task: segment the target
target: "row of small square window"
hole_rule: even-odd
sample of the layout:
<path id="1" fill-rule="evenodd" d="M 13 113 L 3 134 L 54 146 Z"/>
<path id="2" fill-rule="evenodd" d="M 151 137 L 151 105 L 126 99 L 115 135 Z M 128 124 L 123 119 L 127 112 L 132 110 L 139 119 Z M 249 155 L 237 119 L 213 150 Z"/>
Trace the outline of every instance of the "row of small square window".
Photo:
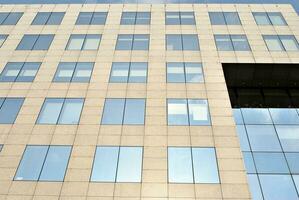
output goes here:
<path id="1" fill-rule="evenodd" d="M 114 62 L 111 69 L 109 83 L 147 83 L 147 78 L 148 64 L 145 62 Z M 167 79 L 167 83 L 200 83 L 204 82 L 203 72 L 201 63 L 177 62 L 170 62 L 166 63 Z M 55 74 L 52 82 L 89 82 L 93 71 L 94 63 L 84 62 L 61 62 L 58 66 Z M 0 82 L 32 82 L 34 79 L 40 67 L 41 63 L 37 62 L 10 62 L 6 64 L 6 65 L 0 75 Z"/>
<path id="2" fill-rule="evenodd" d="M 168 179 L 169 183 L 220 183 L 219 179 L 217 162 L 215 148 L 187 147 L 168 147 Z M 99 146 L 96 147 L 92 171 L 90 177 L 90 181 L 97 182 L 142 182 L 142 171 L 143 147 L 130 147 L 108 146 Z M 58 146 L 54 145 L 50 146 L 40 145 L 27 145 L 14 178 L 14 180 L 35 181 L 63 181 L 64 179 L 72 148 L 71 146 Z"/>
<path id="3" fill-rule="evenodd" d="M 200 51 L 198 35 L 194 34 L 167 34 L 165 38 L 166 43 L 165 50 L 184 51 Z M 214 37 L 218 52 L 219 51 L 250 51 L 251 49 L 247 39 L 246 35 L 238 35 L 236 34 L 232 35 L 216 34 Z M 117 42 L 114 50 L 149 50 L 150 34 L 119 34 L 117 38 Z M 263 35 L 263 38 L 269 51 L 299 51 L 299 45 L 297 39 L 292 35 Z M 72 34 L 69 39 L 65 49 L 68 50 L 98 50 L 101 40 L 101 34 Z M 17 50 L 48 50 L 54 38 L 54 34 L 39 34 L 41 35 L 25 34 L 16 49 Z M 1 47 L 9 35 L 0 35 L 0 47 Z"/>
<path id="4" fill-rule="evenodd" d="M 101 124 L 108 125 L 145 125 L 145 114 L 146 100 L 139 98 L 140 99 L 129 98 L 125 99 L 121 98 L 107 98 L 105 101 Z M 211 123 L 207 100 L 199 99 L 167 99 L 168 125 L 189 125 L 193 126 L 202 125 L 211 125 Z M 36 124 L 78 124 L 79 122 L 84 102 L 84 98 L 46 98 L 39 114 Z M 0 98 L 0 123 L 5 124 L 13 124 L 24 101 L 24 98 Z"/>
<path id="5" fill-rule="evenodd" d="M 195 25 L 196 23 L 194 12 L 165 12 L 165 25 Z M 241 25 L 241 21 L 237 12 L 209 12 L 210 21 L 212 25 Z M 258 25 L 287 25 L 286 21 L 280 12 L 252 12 L 253 16 L 255 20 Z M 120 25 L 149 25 L 151 20 L 151 12 L 123 12 L 121 18 Z M 105 25 L 108 12 L 80 12 L 75 24 L 78 25 Z M 31 24 L 32 25 L 60 25 L 62 21 L 65 14 L 64 12 L 38 12 Z M 0 25 L 16 25 L 23 13 L 19 12 L 13 13 L 0 13 Z"/>

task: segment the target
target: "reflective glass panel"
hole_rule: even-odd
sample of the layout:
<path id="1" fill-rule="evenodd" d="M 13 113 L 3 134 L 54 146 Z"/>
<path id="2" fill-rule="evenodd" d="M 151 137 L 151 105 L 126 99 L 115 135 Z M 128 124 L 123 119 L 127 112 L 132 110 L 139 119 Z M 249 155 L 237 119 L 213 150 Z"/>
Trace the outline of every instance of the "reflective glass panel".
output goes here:
<path id="1" fill-rule="evenodd" d="M 102 118 L 102 124 L 122 124 L 123 122 L 124 109 L 125 103 L 125 99 L 106 99 Z"/>
<path id="2" fill-rule="evenodd" d="M 136 12 L 123 12 L 122 15 L 121 19 L 121 23 L 119 24 L 124 25 L 134 25 L 136 20 Z"/>
<path id="3" fill-rule="evenodd" d="M 277 12 L 272 12 L 268 13 L 269 18 L 273 26 L 274 25 L 287 25 L 284 19 L 284 18 L 281 13 Z"/>
<path id="4" fill-rule="evenodd" d="M 125 34 L 120 34 L 122 35 L 118 35 L 117 43 L 116 46 L 116 50 L 132 50 L 133 40 L 133 35 Z"/>
<path id="5" fill-rule="evenodd" d="M 280 35 L 279 37 L 283 45 L 285 50 L 288 51 L 297 51 L 299 50 L 299 46 L 297 41 L 295 37 L 292 35 Z"/>
<path id="6" fill-rule="evenodd" d="M 241 20 L 240 22 L 239 16 L 237 12 L 224 12 L 223 15 L 224 13 L 225 20 L 227 25 L 241 25 Z"/>
<path id="7" fill-rule="evenodd" d="M 192 99 L 188 99 L 188 105 L 189 117 L 189 121 L 190 125 L 211 125 L 210 118 L 207 100 Z"/>
<path id="8" fill-rule="evenodd" d="M 106 23 L 107 13 L 108 12 L 95 12 L 94 11 L 93 16 L 90 23 L 93 25 L 104 25 Z"/>
<path id="9" fill-rule="evenodd" d="M 166 50 L 183 50 L 182 42 L 182 38 L 181 35 L 175 34 L 177 35 L 173 34 L 170 34 L 166 35 Z"/>
<path id="10" fill-rule="evenodd" d="M 37 122 L 37 124 L 56 124 L 58 120 L 59 115 L 63 105 L 64 99 L 57 99 L 47 98 L 44 103 L 39 115 Z"/>
<path id="11" fill-rule="evenodd" d="M 32 62 L 25 62 L 21 70 L 16 79 L 17 82 L 32 82 L 34 79 L 41 64 L 42 63 Z"/>
<path id="12" fill-rule="evenodd" d="M 209 14 L 210 20 L 212 25 L 223 25 L 227 24 L 225 22 L 224 16 L 222 12 L 209 12 Z"/>
<path id="13" fill-rule="evenodd" d="M 180 19 L 181 25 L 195 25 L 195 21 L 194 12 L 180 12 Z"/>
<path id="14" fill-rule="evenodd" d="M 0 124 L 12 124 L 14 123 L 16 119 L 20 109 L 23 104 L 24 100 L 24 98 L 6 98 L 2 104 L 2 105 L 0 109 Z"/>
<path id="15" fill-rule="evenodd" d="M 84 42 L 85 36 L 86 35 L 71 35 L 66 48 L 68 50 L 81 50 L 82 47 Z"/>
<path id="16" fill-rule="evenodd" d="M 199 45 L 198 36 L 196 35 L 187 34 L 183 34 L 182 36 L 183 46 L 183 50 L 185 50 L 194 51 L 199 50 Z"/>
<path id="17" fill-rule="evenodd" d="M 38 39 L 37 40 L 34 45 L 33 50 L 48 50 L 54 38 L 54 35 L 39 35 Z"/>
<path id="18" fill-rule="evenodd" d="M 238 137 L 240 142 L 241 150 L 244 151 L 249 151 L 251 150 L 250 147 L 247 135 L 246 130 L 244 125 L 237 125 L 237 129 Z"/>
<path id="19" fill-rule="evenodd" d="M 0 76 L 0 81 L 3 82 L 11 82 L 15 81 L 19 74 L 24 63 L 20 62 L 11 62 L 7 63 Z"/>
<path id="20" fill-rule="evenodd" d="M 263 12 L 254 12 L 253 15 L 255 20 L 258 26 L 259 25 L 271 25 L 270 19 L 268 17 L 267 13 Z"/>
<path id="21" fill-rule="evenodd" d="M 185 74 L 184 63 L 180 62 L 171 62 L 166 64 L 167 66 L 167 82 L 174 83 L 184 83 L 185 81 Z"/>
<path id="22" fill-rule="evenodd" d="M 101 35 L 97 35 L 89 34 L 87 35 L 86 35 L 84 44 L 82 50 L 97 50 L 100 44 L 101 39 Z"/>
<path id="23" fill-rule="evenodd" d="M 286 160 L 283 153 L 262 153 L 258 152 L 254 153 L 253 154 L 253 155 L 256 167 L 258 173 L 289 173 L 288 164 L 287 166 Z"/>
<path id="24" fill-rule="evenodd" d="M 277 133 L 281 143 L 282 147 L 284 151 L 289 152 L 299 151 L 299 126 L 294 126 L 282 125 L 278 125 L 280 126 L 275 126 Z"/>
<path id="25" fill-rule="evenodd" d="M 91 19 L 93 15 L 93 13 L 91 12 L 80 12 L 76 22 L 76 25 L 86 25 L 90 24 Z"/>
<path id="26" fill-rule="evenodd" d="M 233 114 L 235 122 L 237 125 L 244 124 L 243 117 L 242 116 L 241 109 L 233 109 Z"/>
<path id="27" fill-rule="evenodd" d="M 75 66 L 76 68 L 76 63 L 72 62 L 63 62 L 59 63 L 59 64 L 53 80 L 55 82 L 70 82 L 72 78 L 74 72 Z"/>
<path id="28" fill-rule="evenodd" d="M 147 63 L 143 62 L 132 62 L 130 65 L 130 69 L 129 78 L 128 82 L 135 83 L 145 83 L 147 80 Z"/>
<path id="29" fill-rule="evenodd" d="M 290 172 L 293 174 L 299 174 L 299 153 L 285 153 L 286 158 L 288 163 L 289 169 L 290 167 Z"/>
<path id="30" fill-rule="evenodd" d="M 123 124 L 131 124 L 140 125 L 144 124 L 145 112 L 145 99 L 126 99 L 125 106 L 124 117 Z"/>
<path id="31" fill-rule="evenodd" d="M 188 117 L 187 104 L 187 100 L 185 99 L 169 99 L 167 100 L 168 106 L 167 104 L 168 118 L 168 125 L 189 125 Z"/>
<path id="32" fill-rule="evenodd" d="M 251 152 L 243 152 L 243 157 L 247 173 L 256 173 L 256 170 L 252 154 Z"/>
<path id="33" fill-rule="evenodd" d="M 218 51 L 232 51 L 234 50 L 233 47 L 231 40 L 229 35 L 214 35 L 215 39 L 215 41 L 217 48 Z"/>
<path id="34" fill-rule="evenodd" d="M 180 23 L 180 17 L 179 12 L 166 12 L 166 19 L 165 17 L 166 21 L 165 24 L 168 25 L 179 25 Z"/>
<path id="35" fill-rule="evenodd" d="M 108 82 L 115 82 L 126 83 L 128 81 L 128 77 L 130 64 L 129 62 L 115 62 L 112 64 L 112 68 L 110 74 L 110 81 Z"/>
<path id="36" fill-rule="evenodd" d="M 1 25 L 16 25 L 21 17 L 22 17 L 23 13 L 21 12 L 10 12 L 12 13 L 7 13 L 7 16 L 4 21 L 2 21 Z"/>
<path id="37" fill-rule="evenodd" d="M 269 110 L 274 124 L 280 124 L 284 125 L 291 124 L 299 124 L 299 116 L 296 109 L 278 108 L 270 108 Z"/>
<path id="38" fill-rule="evenodd" d="M 80 116 L 84 101 L 83 99 L 65 99 L 63 107 L 61 112 L 59 118 L 58 124 L 78 124 L 79 122 Z"/>
<path id="39" fill-rule="evenodd" d="M 245 125 L 246 124 L 272 124 L 272 122 L 269 111 L 268 109 L 256 108 L 242 108 L 241 110 L 243 117 Z"/>
<path id="40" fill-rule="evenodd" d="M 186 82 L 189 83 L 199 83 L 204 82 L 203 74 L 202 65 L 201 63 L 185 63 L 185 70 Z"/>
<path id="41" fill-rule="evenodd" d="M 252 197 L 253 200 L 264 200 L 262 194 L 258 178 L 256 174 L 248 174 L 247 177 L 248 179 L 249 187 Z"/>
<path id="42" fill-rule="evenodd" d="M 1 48 L 3 44 L 7 38 L 7 35 L 2 35 L 1 33 L 0 38 L 0 46 Z"/>
<path id="43" fill-rule="evenodd" d="M 132 50 L 148 50 L 149 48 L 149 35 L 141 34 L 135 34 L 134 37 Z"/>
<path id="44" fill-rule="evenodd" d="M 73 75 L 72 82 L 89 82 L 91 77 L 94 65 L 94 63 L 86 62 L 81 62 L 76 64 L 76 68 Z"/>
<path id="45" fill-rule="evenodd" d="M 248 41 L 247 42 L 247 37 L 244 35 L 230 35 L 232 41 L 233 47 L 235 51 L 250 51 L 250 47 Z"/>
<path id="46" fill-rule="evenodd" d="M 34 45 L 38 38 L 38 35 L 24 35 L 22 39 L 17 47 L 17 50 L 32 50 Z"/>
<path id="47" fill-rule="evenodd" d="M 136 19 L 136 20 L 135 24 L 138 25 L 145 25 L 150 24 L 151 14 L 150 12 L 137 12 Z"/>
<path id="48" fill-rule="evenodd" d="M 269 51 L 284 51 L 284 49 L 281 42 L 280 41 L 278 36 L 274 35 L 263 35 L 264 40 L 267 46 Z"/>

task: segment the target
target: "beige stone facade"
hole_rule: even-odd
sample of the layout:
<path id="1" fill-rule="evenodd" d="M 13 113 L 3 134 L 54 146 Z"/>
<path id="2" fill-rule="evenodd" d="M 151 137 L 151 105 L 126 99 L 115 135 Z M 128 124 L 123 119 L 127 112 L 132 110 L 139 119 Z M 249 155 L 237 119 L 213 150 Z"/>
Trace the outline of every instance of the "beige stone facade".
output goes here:
<path id="1" fill-rule="evenodd" d="M 34 81 L 29 83 L 20 83 L 16 82 L 0 83 L 0 97 L 24 97 L 25 101 L 14 124 L 0 125 L 0 144 L 4 144 L 0 157 L 0 200 L 54 200 L 58 199 L 65 200 L 93 199 L 110 200 L 133 200 L 137 199 L 152 200 L 221 200 L 219 199 L 232 200 L 251 199 L 244 167 L 221 63 L 299 63 L 299 52 L 269 52 L 262 38 L 262 34 L 280 34 L 293 35 L 299 39 L 299 18 L 291 5 L 223 4 L 110 4 L 79 4 L 63 5 L 0 5 L 0 12 L 25 12 L 16 26 L 0 26 L 0 34 L 9 34 L 8 38 L 0 49 L 0 72 L 8 62 L 43 62 Z M 215 147 L 218 161 L 220 184 L 169 184 L 167 174 L 167 146 L 202 147 Z M 144 147 L 142 183 L 101 183 L 89 182 L 96 145 L 137 146 Z M 20 160 L 27 144 L 46 145 L 73 145 L 72 151 L 64 182 L 13 181 Z M 167 126 L 166 98 L 191 98 L 208 99 L 212 126 Z M 105 98 L 146 98 L 145 126 L 122 125 L 100 125 Z M 45 98 L 47 97 L 68 98 L 85 98 L 79 125 L 40 125 L 35 123 Z M 109 83 L 109 76 L 112 62 L 148 62 L 148 83 Z M 166 83 L 166 62 L 202 62 L 205 83 Z M 52 81 L 59 62 L 95 62 L 90 83 L 56 83 Z M 246 34 L 252 51 L 242 52 L 227 51 L 217 52 L 213 34 Z M 165 51 L 165 38 L 165 34 L 198 34 L 201 51 Z M 149 51 L 116 51 L 115 46 L 118 34 L 134 34 L 150 34 Z M 98 51 L 70 51 L 65 49 L 70 34 L 102 34 L 102 40 Z M 14 51 L 24 34 L 56 34 L 48 51 Z M 209 19 L 208 11 L 237 11 L 243 26 L 212 26 Z M 289 25 L 287 26 L 257 26 L 251 12 L 280 11 Z M 120 25 L 121 11 L 151 11 L 151 25 Z M 197 25 L 165 25 L 165 11 L 194 11 Z M 30 25 L 37 12 L 67 12 L 60 26 L 34 26 Z M 108 11 L 106 25 L 75 25 L 78 14 L 84 11 Z"/>

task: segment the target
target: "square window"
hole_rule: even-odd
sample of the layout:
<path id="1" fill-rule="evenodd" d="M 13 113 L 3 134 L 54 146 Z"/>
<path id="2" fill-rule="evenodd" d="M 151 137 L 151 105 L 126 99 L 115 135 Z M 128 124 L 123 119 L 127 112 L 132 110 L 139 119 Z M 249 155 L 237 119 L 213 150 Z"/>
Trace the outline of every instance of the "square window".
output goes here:
<path id="1" fill-rule="evenodd" d="M 13 124 L 15 121 L 19 112 L 24 101 L 24 98 L 0 98 L 0 124 Z"/>

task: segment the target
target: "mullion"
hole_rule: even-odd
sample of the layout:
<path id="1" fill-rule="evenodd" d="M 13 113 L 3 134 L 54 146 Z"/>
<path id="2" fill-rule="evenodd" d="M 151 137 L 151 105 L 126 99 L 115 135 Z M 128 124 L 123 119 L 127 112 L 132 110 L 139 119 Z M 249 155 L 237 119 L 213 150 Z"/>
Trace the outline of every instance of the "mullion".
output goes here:
<path id="1" fill-rule="evenodd" d="M 188 147 L 190 148 L 191 156 L 191 160 L 192 170 L 193 184 L 195 183 L 194 167 L 193 151 L 193 147 Z"/>
<path id="2" fill-rule="evenodd" d="M 32 50 L 36 49 L 35 48 L 35 46 L 40 37 L 40 35 L 37 35 L 37 37 L 31 49 Z"/>
<path id="3" fill-rule="evenodd" d="M 180 10 L 179 13 L 178 11 L 180 25 L 182 25 L 181 14 Z"/>
<path id="4" fill-rule="evenodd" d="M 49 20 L 50 20 L 51 16 L 52 16 L 52 12 L 51 11 L 45 23 L 45 25 L 47 25 Z"/>
<path id="5" fill-rule="evenodd" d="M 182 51 L 184 51 L 184 47 L 183 38 L 183 34 L 180 34 L 181 44 Z"/>
<path id="6" fill-rule="evenodd" d="M 137 19 L 137 12 L 134 12 L 135 16 L 134 23 L 134 25 L 136 25 Z"/>
<path id="7" fill-rule="evenodd" d="M 269 16 L 268 12 L 266 12 L 266 15 L 270 23 L 270 25 L 274 26 L 273 25 L 271 18 Z"/>
<path id="8" fill-rule="evenodd" d="M 287 51 L 283 43 L 282 43 L 280 35 L 277 35 L 280 43 L 284 50 L 285 51 Z M 296 41 L 298 44 L 297 40 Z M 296 39 L 296 38 L 295 37 L 295 39 Z"/>
<path id="9" fill-rule="evenodd" d="M 60 111 L 55 124 L 58 124 L 59 123 L 62 112 L 63 109 L 65 104 L 66 98 L 64 98 L 63 101 Z"/>
<path id="10" fill-rule="evenodd" d="M 232 48 L 233 48 L 233 51 L 235 51 L 235 47 L 232 41 L 232 39 L 231 34 L 228 34 Z"/>
<path id="11" fill-rule="evenodd" d="M 25 64 L 25 63 L 24 61 L 20 69 L 18 74 L 15 78 L 13 82 L 15 82 L 18 78 Z"/>
<path id="12" fill-rule="evenodd" d="M 78 61 L 77 63 L 76 61 L 75 66 L 73 69 L 72 78 L 71 76 L 70 82 L 73 82 L 74 76 L 75 73 L 78 65 Z"/>
<path id="13" fill-rule="evenodd" d="M 135 38 L 135 34 L 132 34 L 132 39 L 131 52 L 133 50 Z"/>
<path id="14" fill-rule="evenodd" d="M 118 174 L 119 161 L 120 155 L 120 151 L 121 147 L 119 145 L 118 147 L 118 152 L 117 161 L 115 174 L 114 183 L 116 183 Z"/>
<path id="15" fill-rule="evenodd" d="M 189 100 L 187 97 L 186 101 L 187 105 L 187 111 L 188 125 L 190 126 L 189 111 Z"/>
<path id="16" fill-rule="evenodd" d="M 50 147 L 50 145 L 46 145 L 48 146 L 47 151 L 45 155 L 43 163 L 37 180 L 38 182 L 40 179 L 41 173 L 42 175 L 43 168 L 45 164 L 46 158 L 47 158 Z M 43 146 L 42 144 L 41 146 Z"/>
<path id="17" fill-rule="evenodd" d="M 124 98 L 124 104 L 123 109 L 123 113 L 121 125 L 125 124 L 124 123 L 124 119 L 126 110 L 126 106 L 127 98 Z"/>
<path id="18" fill-rule="evenodd" d="M 224 12 L 221 12 L 226 26 L 227 24 L 228 26 L 227 22 Z"/>
<path id="19" fill-rule="evenodd" d="M 91 19 L 90 17 L 89 25 L 92 25 L 92 21 L 94 17 L 95 12 L 92 12 Z"/>
<path id="20" fill-rule="evenodd" d="M 183 64 L 184 76 L 184 80 L 185 78 L 184 82 L 187 83 L 187 79 L 186 75 L 187 77 L 185 66 L 185 62 L 181 63 Z"/>
<path id="21" fill-rule="evenodd" d="M 10 14 L 11 13 L 7 13 L 6 17 L 5 18 L 2 22 L 1 25 L 3 25 L 3 24 L 7 19 Z"/>
<path id="22" fill-rule="evenodd" d="M 0 111 L 2 107 L 6 99 L 7 98 L 2 98 L 4 99 L 2 103 L 1 105 L 0 103 Z"/>
<path id="23" fill-rule="evenodd" d="M 130 78 L 131 74 L 130 75 L 131 71 L 131 62 L 129 62 L 128 72 L 127 81 L 125 82 L 129 83 L 130 82 Z"/>
<path id="24" fill-rule="evenodd" d="M 81 50 L 85 50 L 82 48 L 84 48 L 86 41 L 87 34 L 85 34 L 84 37 L 82 45 L 80 49 Z"/>

